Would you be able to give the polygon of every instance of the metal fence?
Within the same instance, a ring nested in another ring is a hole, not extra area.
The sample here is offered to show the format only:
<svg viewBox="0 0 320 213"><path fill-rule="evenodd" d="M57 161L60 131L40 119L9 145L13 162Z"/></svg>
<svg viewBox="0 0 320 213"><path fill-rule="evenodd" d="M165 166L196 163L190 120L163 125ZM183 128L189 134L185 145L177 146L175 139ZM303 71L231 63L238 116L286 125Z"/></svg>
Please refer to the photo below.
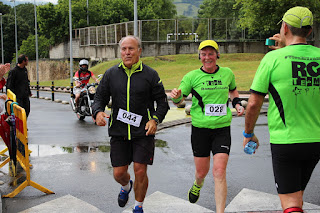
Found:
<svg viewBox="0 0 320 213"><path fill-rule="evenodd" d="M186 19L168 19L146 20L138 20L138 35L143 42L159 42L196 41L200 41L208 39L213 39L217 41L233 41L264 40L265 38L261 38L257 35L249 37L246 31L237 27L238 19L218 18L190 18ZM134 35L134 21L120 23L108 25L97 26L75 29L75 38L80 39L80 46L101 45L106 45L117 44L123 36Z"/></svg>

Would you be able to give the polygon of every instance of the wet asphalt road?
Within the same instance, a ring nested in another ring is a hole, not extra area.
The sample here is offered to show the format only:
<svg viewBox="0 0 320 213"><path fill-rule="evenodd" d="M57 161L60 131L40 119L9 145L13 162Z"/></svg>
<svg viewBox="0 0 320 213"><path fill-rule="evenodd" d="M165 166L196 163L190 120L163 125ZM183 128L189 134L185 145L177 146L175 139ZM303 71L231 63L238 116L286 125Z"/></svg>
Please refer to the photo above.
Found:
<svg viewBox="0 0 320 213"><path fill-rule="evenodd" d="M82 200L98 208L104 212L122 212L124 209L118 207L116 200L120 187L113 179L109 153L109 139L106 127L97 127L88 116L84 121L78 121L70 106L38 99L31 99L31 112L28 120L29 148L33 151L30 158L33 165L31 172L31 179L56 193L53 195L46 195L41 192L30 187L26 188L14 198L3 199L3 212L18 212L40 204L69 194ZM190 141L190 123L159 131L156 136L157 142L154 165L148 168L149 180L149 187L147 196L158 191L187 200L187 193L194 180L194 167ZM232 147L227 171L228 189L227 206L243 187L276 195L273 179L269 141L269 137L267 129L267 119L266 115L260 115L255 132L259 138L261 145L256 155L249 156L244 153L242 147L242 132L244 128L244 118L234 118L231 125L232 141ZM209 209L215 210L213 179L210 171L204 184L198 204ZM306 190L305 201L315 204L320 206L320 188L319 184L320 170L318 165ZM9 184L14 180L5 174L0 179L6 182L0 189L1 193L5 194L14 190ZM133 193L131 193L130 205L134 203ZM23 177L17 180L22 182ZM132 165L130 171L132 175Z"/></svg>

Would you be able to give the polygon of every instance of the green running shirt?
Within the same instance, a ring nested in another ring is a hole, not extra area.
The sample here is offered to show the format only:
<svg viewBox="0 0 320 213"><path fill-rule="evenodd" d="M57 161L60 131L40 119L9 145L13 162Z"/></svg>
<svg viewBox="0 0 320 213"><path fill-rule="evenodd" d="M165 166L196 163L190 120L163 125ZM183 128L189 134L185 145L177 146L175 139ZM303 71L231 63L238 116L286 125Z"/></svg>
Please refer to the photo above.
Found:
<svg viewBox="0 0 320 213"><path fill-rule="evenodd" d="M232 119L232 115L231 111L229 107L227 107L228 103L229 91L236 90L235 77L233 73L230 68L218 66L218 70L214 73L208 73L202 70L201 68L196 70L191 71L184 76L179 87L181 89L183 97L187 97L192 92L192 102L191 111L192 121L192 125L199 128L207 128L212 129L225 127L230 125ZM225 104L226 110L226 115L218 116L211 116L205 115L205 106L208 104Z"/></svg>
<svg viewBox="0 0 320 213"><path fill-rule="evenodd" d="M268 123L270 135L270 143L277 144L286 144L301 143L320 142L320 52L320 48L309 45L298 44L292 45L267 53L260 63L251 87L251 91L264 94L269 93Z"/></svg>

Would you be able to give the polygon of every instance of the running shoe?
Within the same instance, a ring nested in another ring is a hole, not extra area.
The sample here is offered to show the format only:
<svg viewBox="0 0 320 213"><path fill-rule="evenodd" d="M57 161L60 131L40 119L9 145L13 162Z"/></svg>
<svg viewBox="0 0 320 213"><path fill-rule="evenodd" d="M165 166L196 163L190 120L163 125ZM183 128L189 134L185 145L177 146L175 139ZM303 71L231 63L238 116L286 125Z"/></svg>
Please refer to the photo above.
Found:
<svg viewBox="0 0 320 213"><path fill-rule="evenodd" d="M200 191L202 186L197 185L196 182L196 180L193 185L189 190L188 194L188 198L190 203L196 203L198 200L200 196Z"/></svg>
<svg viewBox="0 0 320 213"><path fill-rule="evenodd" d="M120 207L124 207L127 203L129 198L129 194L132 188L133 183L131 179L130 182L130 187L129 191L124 190L121 186L121 188L120 192L118 196L118 203Z"/></svg>
<svg viewBox="0 0 320 213"><path fill-rule="evenodd" d="M144 212L142 206L135 206L134 210L133 208L133 213L143 213Z"/></svg>

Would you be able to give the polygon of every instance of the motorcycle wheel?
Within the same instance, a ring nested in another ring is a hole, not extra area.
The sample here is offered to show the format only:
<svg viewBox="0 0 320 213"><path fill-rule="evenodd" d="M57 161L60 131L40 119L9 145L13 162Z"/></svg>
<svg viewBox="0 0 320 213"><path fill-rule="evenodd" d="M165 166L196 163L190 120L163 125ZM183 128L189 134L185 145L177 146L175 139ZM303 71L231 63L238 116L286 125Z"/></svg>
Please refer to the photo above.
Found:
<svg viewBox="0 0 320 213"><path fill-rule="evenodd" d="M84 120L85 116L82 115L78 113L76 113L78 119L80 120Z"/></svg>

